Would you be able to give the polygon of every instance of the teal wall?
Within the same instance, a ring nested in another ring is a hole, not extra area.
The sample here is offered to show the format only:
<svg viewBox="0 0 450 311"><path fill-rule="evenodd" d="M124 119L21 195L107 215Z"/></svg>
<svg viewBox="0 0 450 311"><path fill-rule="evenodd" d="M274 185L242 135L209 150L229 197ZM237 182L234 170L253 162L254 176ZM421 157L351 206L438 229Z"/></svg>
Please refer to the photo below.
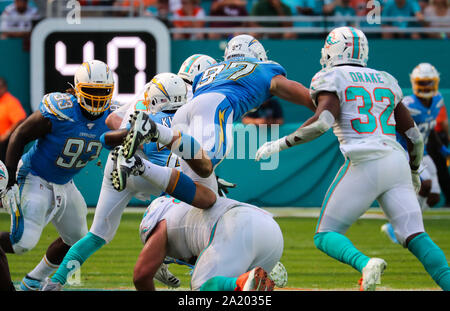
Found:
<svg viewBox="0 0 450 311"><path fill-rule="evenodd" d="M230 191L230 197L262 206L320 206L325 193L339 167L343 162L343 158L339 151L337 142L332 133L330 132L313 142L284 151L280 155L278 170L260 170L260 164L253 160L253 153L248 160L227 159L218 167L217 172L221 177L237 183L238 187ZM448 41L374 40L370 40L369 67L387 71L397 78L406 95L410 93L409 74L417 63L427 61L435 65L441 73L441 90L449 108L450 98L450 64L447 55L450 55L450 45ZM309 39L307 40L285 41L278 40L262 41L271 59L280 63L286 68L289 78L308 86L312 77L320 68L319 59L323 41ZM3 60L0 70L0 75L8 79L11 92L21 100L28 112L30 104L29 91L29 54L22 51L21 40L0 40L0 54ZM172 41L171 53L172 57L172 71L176 72L184 59L193 54L200 53L208 54L218 60L222 60L224 41L185 41ZM88 204L92 207L96 204L101 186L103 167L91 162L75 179L76 184L84 195ZM283 108L286 124L280 127L280 136L291 132L310 116L311 112L305 108L283 102ZM236 125L236 135L245 130L242 125ZM100 159L105 164L107 152L103 150ZM143 205L141 201L133 200L132 204Z"/></svg>

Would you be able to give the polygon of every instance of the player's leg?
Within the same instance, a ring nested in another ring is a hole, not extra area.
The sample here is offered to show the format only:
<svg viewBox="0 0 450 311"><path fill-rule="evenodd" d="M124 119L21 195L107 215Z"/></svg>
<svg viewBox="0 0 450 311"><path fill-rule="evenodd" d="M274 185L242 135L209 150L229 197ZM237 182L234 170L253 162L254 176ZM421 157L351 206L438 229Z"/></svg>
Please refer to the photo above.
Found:
<svg viewBox="0 0 450 311"><path fill-rule="evenodd" d="M400 243L414 254L423 265L426 270L440 287L445 290L450 290L450 270L445 256L441 249L434 243L425 231L422 218L422 212L412 185L409 167L406 162L399 160L396 166L396 170L391 171L396 173L392 176L393 183L391 188L384 192L378 199L380 205L393 226L396 236ZM393 179L395 175L397 180Z"/></svg>
<svg viewBox="0 0 450 311"><path fill-rule="evenodd" d="M192 275L191 284L191 289L208 291L217 290L246 290L249 286L256 289L261 282L261 290L273 290L274 282L268 278L266 271L271 271L281 257L283 249L283 238L279 227L270 215L264 214L253 207L237 206L225 213L217 223L213 230L211 242L199 256Z"/></svg>
<svg viewBox="0 0 450 311"><path fill-rule="evenodd" d="M423 160L424 163L427 167L429 172L430 178L431 183L428 196L427 197L426 204L430 207L432 207L439 203L440 199L441 189L439 183L437 169L435 164L431 157L428 155L426 155Z"/></svg>
<svg viewBox="0 0 450 311"><path fill-rule="evenodd" d="M37 266L24 277L21 282L20 288L25 291L33 291L40 290L44 280L56 271L70 247L70 246L63 241L61 237L60 237L53 241L47 249L46 253Z"/></svg>
<svg viewBox="0 0 450 311"><path fill-rule="evenodd" d="M49 212L53 198L53 193L48 183L37 176L28 173L20 182L20 194L21 198L20 209L11 216L11 232L0 234L0 245L5 252L22 254L34 248L38 242L43 229L47 223L46 216Z"/></svg>
<svg viewBox="0 0 450 311"><path fill-rule="evenodd" d="M132 121L130 131L124 142L124 154L126 158L130 158L136 150L139 144L148 139L157 139L158 142L168 147L176 154L185 160L198 175L205 178L209 176L215 168L223 159L232 146L232 136L231 136L233 117L233 110L230 104L224 95L216 93L209 93L197 97L175 114L171 129L159 124L155 124L146 114L141 113L136 115Z"/></svg>
<svg viewBox="0 0 450 311"><path fill-rule="evenodd" d="M1 247L0 248L0 291L15 291L15 288L12 282L10 274L8 262L7 257L5 253Z"/></svg>
<svg viewBox="0 0 450 311"><path fill-rule="evenodd" d="M379 189L379 181L383 173L377 164L372 161L363 162L353 166L350 161L346 161L339 171L327 192L323 203L314 238L314 242L317 248L331 257L341 262L349 265L358 271L362 273L362 290L374 290L379 277L386 267L384 260L377 258L371 258L364 254L358 249L354 245L344 234L353 223L361 216L365 213L377 196Z"/></svg>
<svg viewBox="0 0 450 311"><path fill-rule="evenodd" d="M66 283L68 274L77 266L80 267L88 258L102 247L113 238L118 228L123 211L133 196L134 193L127 189L121 192L116 191L112 186L110 180L110 174L112 170L112 161L109 157L105 167L101 190L96 208L93 222L90 229L89 233L85 232L73 245L67 253L62 263L52 278L52 282L57 282L63 285ZM78 264L75 266L71 264L75 260Z"/></svg>
<svg viewBox="0 0 450 311"><path fill-rule="evenodd" d="M127 160L123 155L123 147L119 146L113 151L114 155L114 169L112 177L112 183L115 189L119 191L126 188L128 178L132 175L136 175L140 176L152 184L153 187L195 207L204 209L212 206L216 200L216 193L207 187L199 183L194 181L184 173L174 168L160 166L155 164L136 155Z"/></svg>

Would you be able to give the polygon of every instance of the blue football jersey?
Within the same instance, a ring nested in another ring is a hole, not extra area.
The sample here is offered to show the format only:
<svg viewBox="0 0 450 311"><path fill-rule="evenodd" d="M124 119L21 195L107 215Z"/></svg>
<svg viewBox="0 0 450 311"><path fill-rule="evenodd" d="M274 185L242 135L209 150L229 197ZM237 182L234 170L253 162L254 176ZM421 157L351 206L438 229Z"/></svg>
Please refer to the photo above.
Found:
<svg viewBox="0 0 450 311"><path fill-rule="evenodd" d="M19 174L20 175L24 170L40 177L49 182L60 184L64 184L68 182L90 161L98 158L102 149L102 145L99 139L101 135L109 130L105 123L105 121L109 114L110 110L105 111L101 117L95 120L89 120L82 113L81 108L77 100L73 95L66 93L51 93L44 96L39 106L39 110L43 116L51 121L51 132L44 137L38 139L30 150L22 156L23 166Z"/></svg>
<svg viewBox="0 0 450 311"><path fill-rule="evenodd" d="M167 148L160 144L155 142L144 144L143 150L147 157L149 161L157 165L162 166L166 166L175 167L179 166L179 162L177 157L172 155L171 151ZM149 114L149 117L154 121L167 127L171 127L171 124L174 113L159 112L155 114Z"/></svg>
<svg viewBox="0 0 450 311"><path fill-rule="evenodd" d="M423 137L424 143L426 146L430 132L435 128L436 124L436 119L444 102L442 95L439 93L433 97L430 107L425 107L417 96L413 94L414 95L407 96L401 101L408 109L411 115L418 127ZM406 142L402 136L397 135L399 141L406 150ZM425 147L424 153L426 156L427 152Z"/></svg>
<svg viewBox="0 0 450 311"><path fill-rule="evenodd" d="M232 106L234 113L234 121L239 120L242 115L251 110L257 108L264 102L271 97L270 88L272 78L277 75L286 75L285 69L277 63L270 61L260 61L255 58L236 57L230 60L224 61L209 67L202 73L196 76L193 83L193 87L194 97L204 93L212 92L224 94Z"/></svg>

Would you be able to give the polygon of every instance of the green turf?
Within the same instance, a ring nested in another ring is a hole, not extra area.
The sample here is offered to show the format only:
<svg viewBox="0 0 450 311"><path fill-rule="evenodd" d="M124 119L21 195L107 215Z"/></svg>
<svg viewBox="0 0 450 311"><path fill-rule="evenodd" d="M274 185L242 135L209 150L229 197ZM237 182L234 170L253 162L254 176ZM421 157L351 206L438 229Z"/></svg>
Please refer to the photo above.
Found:
<svg viewBox="0 0 450 311"><path fill-rule="evenodd" d="M350 267L336 261L316 249L313 243L313 235L317 219L288 217L286 218L276 218L284 235L285 248L281 261L286 267L289 277L287 287L303 289L346 290L358 290L357 282L360 277L359 273ZM138 231L141 215L134 213L124 213L120 227L114 240L92 256L81 268L81 286L70 288L77 289L133 289L132 277L134 265L141 248ZM389 290L394 289L405 290L410 289L429 290L439 289L427 274L420 263L416 260L414 256L400 246L392 243L380 231L380 226L385 222L381 219L361 219L350 228L347 236L353 241L354 245L368 256L384 258L388 262L388 267L382 279L381 289ZM47 247L58 235L50 223L45 229L37 246L31 251L21 256L8 254L8 258L13 281L17 282L39 262ZM434 241L441 247L448 258L450 258L450 230L448 213L444 213L447 217L442 218L434 217L425 220L426 229ZM189 288L189 269L183 266L171 265L169 269L180 278L184 288ZM5 231L9 229L9 216L3 212L0 216L0 230ZM92 222L93 214L88 214L88 225ZM237 253L236 260L240 259Z"/></svg>

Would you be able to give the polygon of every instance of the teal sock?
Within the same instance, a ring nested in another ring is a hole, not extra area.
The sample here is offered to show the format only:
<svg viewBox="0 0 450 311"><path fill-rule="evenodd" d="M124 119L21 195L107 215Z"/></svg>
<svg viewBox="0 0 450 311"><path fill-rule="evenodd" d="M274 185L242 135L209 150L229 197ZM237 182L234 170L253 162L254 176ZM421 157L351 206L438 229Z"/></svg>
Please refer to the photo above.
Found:
<svg viewBox="0 0 450 311"><path fill-rule="evenodd" d="M207 281L200 287L200 291L232 291L236 288L236 284L237 278L226 277L222 276L217 276L212 278Z"/></svg>
<svg viewBox="0 0 450 311"><path fill-rule="evenodd" d="M54 282L58 282L64 285L70 272L76 268L80 267L90 256L104 245L106 241L99 237L89 232L86 236L73 245L68 251L59 267L51 279ZM78 265L70 264L74 261L78 262Z"/></svg>
<svg viewBox="0 0 450 311"><path fill-rule="evenodd" d="M331 257L339 261L349 265L361 272L364 267L370 259L370 258L365 255L358 250L354 246L348 238L343 235L336 232L321 232L314 235L314 241L317 248L325 253Z"/></svg>
<svg viewBox="0 0 450 311"><path fill-rule="evenodd" d="M445 255L441 249L431 240L427 233L421 233L410 241L407 247L418 259L423 265L425 269L430 275L435 282L445 291L450 291L450 269L447 262Z"/></svg>

